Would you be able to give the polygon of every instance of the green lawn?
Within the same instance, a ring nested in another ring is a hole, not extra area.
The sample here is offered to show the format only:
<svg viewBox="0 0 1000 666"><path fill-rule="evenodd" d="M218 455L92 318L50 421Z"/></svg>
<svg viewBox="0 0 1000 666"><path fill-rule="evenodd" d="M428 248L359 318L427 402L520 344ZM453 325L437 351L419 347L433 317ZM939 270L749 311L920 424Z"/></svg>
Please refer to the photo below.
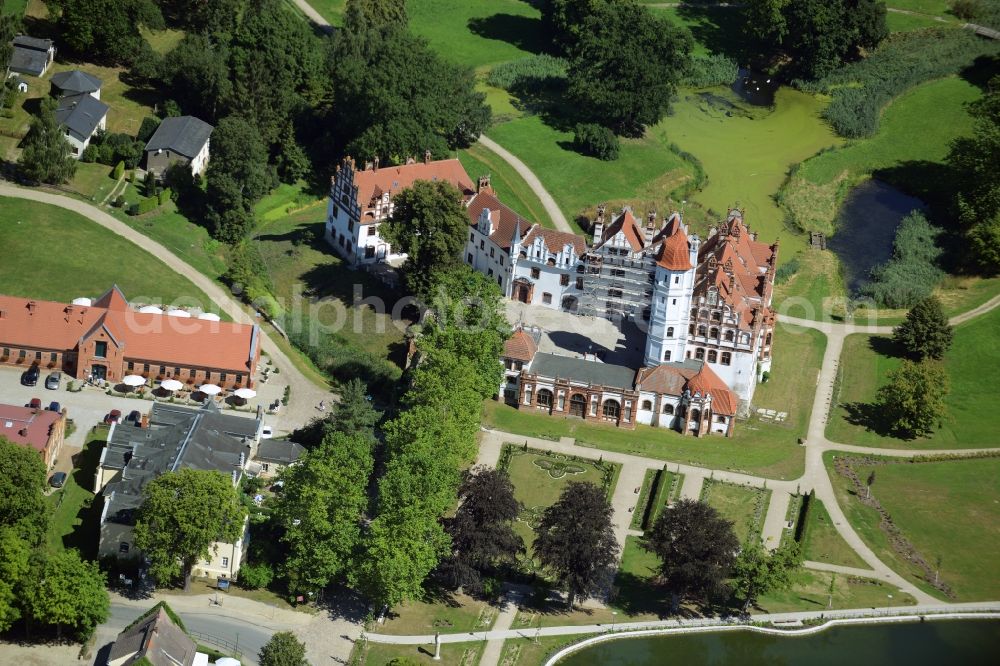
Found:
<svg viewBox="0 0 1000 666"><path fill-rule="evenodd" d="M614 596L611 603L612 607L620 610L624 620L631 620L633 616L645 617L651 614L660 616L666 613L670 606L669 593L649 580L655 576L660 560L653 554L642 548L638 537L628 535L623 551L619 570L614 583Z"/></svg>
<svg viewBox="0 0 1000 666"><path fill-rule="evenodd" d="M832 604L830 593L831 581L836 574L802 568L793 574L791 587L786 590L778 591L762 596L758 601L756 608L761 612L774 613L800 611L820 611L826 609L853 609L879 607L915 605L916 601L909 594L901 592L894 587L873 579L859 579L837 574L833 586Z"/></svg>
<svg viewBox="0 0 1000 666"><path fill-rule="evenodd" d="M890 0L885 4L891 8L916 12L933 16L939 16L947 18L951 18L950 5L950 0Z"/></svg>
<svg viewBox="0 0 1000 666"><path fill-rule="evenodd" d="M488 630L496 619L496 608L483 601L479 601L463 594L455 594L442 599L423 601L409 601L394 607L383 624L373 623L368 631L375 633L398 635L414 635L440 633L463 633Z"/></svg>
<svg viewBox="0 0 1000 666"><path fill-rule="evenodd" d="M115 186L117 181L111 177L112 173L112 167L96 163L86 163L80 162L73 177L66 186L83 197L99 205Z"/></svg>
<svg viewBox="0 0 1000 666"><path fill-rule="evenodd" d="M771 491L715 481L706 480L703 487L701 499L717 510L721 517L733 523L734 534L740 543L744 543L751 539L759 537L761 527L766 513Z"/></svg>
<svg viewBox="0 0 1000 666"><path fill-rule="evenodd" d="M890 32L905 32L923 29L933 27L940 27L942 23L928 16L912 15L891 12L886 15L886 22Z"/></svg>
<svg viewBox="0 0 1000 666"><path fill-rule="evenodd" d="M492 187L501 201L522 216L529 220L554 229L554 224L539 199L520 175L496 154L478 143L458 152L458 157L469 176L475 181L479 176L490 174Z"/></svg>
<svg viewBox="0 0 1000 666"><path fill-rule="evenodd" d="M80 296L96 297L117 283L129 299L141 302L168 303L176 301L215 310L209 298L184 277L168 269L157 258L78 214L54 206L23 200L0 197L0 233L9 239L4 261L0 263L0 283L5 294L51 300L67 301Z"/></svg>
<svg viewBox="0 0 1000 666"><path fill-rule="evenodd" d="M65 485L46 498L53 510L46 538L47 547L53 551L69 548L77 548L85 558L96 559L101 505L93 503L95 495L91 492L102 449L107 439L108 429L100 426L90 433L83 449L74 458L74 469L68 476Z"/></svg>
<svg viewBox="0 0 1000 666"><path fill-rule="evenodd" d="M932 567L941 558L940 577L955 590L958 601L992 600L1000 594L1000 561L996 557L1000 544L1000 459L992 458L910 464L905 462L874 467L855 466L859 478L865 479L873 468L877 474L871 492L888 512L903 534ZM847 480L834 472L830 463L832 452L825 457L838 499L849 520L864 540L886 564L935 596L942 597L919 578L920 570L892 550L879 526L879 516L875 510L861 504L854 495Z"/></svg>
<svg viewBox="0 0 1000 666"><path fill-rule="evenodd" d="M847 407L851 405L867 405L873 401L878 387L885 383L887 372L898 366L900 359L889 354L895 352L888 337L857 334L847 337L841 357L842 381L836 407L827 427L827 436L834 441L858 445L913 449L990 447L998 445L998 423L994 392L983 389L983 377L994 377L1000 370L1000 308L994 310L956 328L953 346L943 361L950 380L950 392L945 400L948 412L941 428L928 437L908 441L882 434L883 428L868 408Z"/></svg>
<svg viewBox="0 0 1000 666"><path fill-rule="evenodd" d="M436 664L444 666L465 666L478 663L479 655L483 648L483 643L467 643L443 644L441 648L441 660L433 661L434 647L432 642L425 645L399 645L372 643L367 643L364 648L356 647L349 663L365 664L367 666L384 666L390 663L419 664ZM363 655L356 655L359 649L364 649Z"/></svg>
<svg viewBox="0 0 1000 666"><path fill-rule="evenodd" d="M603 472L594 462L570 460L565 456L558 454L537 453L531 450L525 452L512 444L513 451L507 469L515 490L515 496L524 507L521 515L515 525L515 530L520 534L529 550L534 538L533 528L544 510L557 501L565 487L571 482L588 482L599 486L603 485ZM613 491L613 487L608 489L609 497Z"/></svg>
<svg viewBox="0 0 1000 666"><path fill-rule="evenodd" d="M574 635L570 636L542 636L537 639L531 638L509 639L505 641L500 661L505 666L539 666L545 662L546 657L561 649L588 637L588 635Z"/></svg>
<svg viewBox="0 0 1000 666"><path fill-rule="evenodd" d="M803 542L804 547L803 552L805 560L868 569L868 565L861 558L843 539L837 531L822 501L814 498L812 502Z"/></svg>
<svg viewBox="0 0 1000 666"><path fill-rule="evenodd" d="M544 123L540 116L527 116L489 128L487 134L521 159L537 176L569 219L574 220L587 209L593 209L597 204L630 201L638 208L638 199L665 200L668 194L690 177L690 167L676 155L668 151L661 132L651 131L643 139L623 139L619 160L608 162L579 154L572 148L573 134L569 131L560 131Z"/></svg>
<svg viewBox="0 0 1000 666"><path fill-rule="evenodd" d="M23 16L27 5L27 0L3 0L0 3L0 14L10 14L19 16Z"/></svg>

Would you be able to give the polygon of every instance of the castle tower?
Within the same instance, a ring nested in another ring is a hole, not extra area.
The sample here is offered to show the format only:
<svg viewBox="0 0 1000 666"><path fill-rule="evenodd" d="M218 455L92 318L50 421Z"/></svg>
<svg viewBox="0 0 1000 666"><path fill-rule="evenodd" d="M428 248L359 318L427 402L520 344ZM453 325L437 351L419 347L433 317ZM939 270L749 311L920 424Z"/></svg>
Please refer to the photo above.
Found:
<svg viewBox="0 0 1000 666"><path fill-rule="evenodd" d="M700 241L696 235L688 237L679 214L674 213L658 236L663 242L655 256L657 263L644 362L646 366L655 366L665 362L681 361L685 358L690 312Z"/></svg>

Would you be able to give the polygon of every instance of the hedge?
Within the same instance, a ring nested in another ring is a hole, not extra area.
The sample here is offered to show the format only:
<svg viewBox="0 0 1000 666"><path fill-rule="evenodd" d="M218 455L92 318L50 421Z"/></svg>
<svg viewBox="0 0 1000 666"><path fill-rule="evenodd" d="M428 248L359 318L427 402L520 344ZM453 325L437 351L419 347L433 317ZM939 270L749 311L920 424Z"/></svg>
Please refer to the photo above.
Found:
<svg viewBox="0 0 1000 666"><path fill-rule="evenodd" d="M803 501L799 513L794 535L795 541L804 546L803 540L806 536L808 521L810 513L815 501L815 490L811 490L809 494L803 497Z"/></svg>

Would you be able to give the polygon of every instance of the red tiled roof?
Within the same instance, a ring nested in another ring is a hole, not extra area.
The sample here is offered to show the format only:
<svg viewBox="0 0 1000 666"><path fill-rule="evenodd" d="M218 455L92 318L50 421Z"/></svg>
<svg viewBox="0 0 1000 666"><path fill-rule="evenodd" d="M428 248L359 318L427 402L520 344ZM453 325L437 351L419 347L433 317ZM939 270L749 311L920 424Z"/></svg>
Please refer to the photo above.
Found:
<svg viewBox="0 0 1000 666"><path fill-rule="evenodd" d="M530 244L536 236L541 236L548 250L552 252L558 252L562 250L565 245L572 245L577 255L580 256L586 251L586 243L583 237L571 233L553 230L544 228L536 224L524 239L524 244Z"/></svg>
<svg viewBox="0 0 1000 666"><path fill-rule="evenodd" d="M119 309L118 296L98 299L98 303L107 303L114 308L110 310L96 305L81 306L0 295L0 342L5 346L58 350L72 350L88 335L103 326L119 344L124 345L124 358L159 362L165 365L193 366L245 372L251 361L251 346L260 344L255 326L190 318L182 318L159 314L143 314L127 308Z"/></svg>
<svg viewBox="0 0 1000 666"><path fill-rule="evenodd" d="M515 227L519 228L522 239L527 234L533 223L523 219L518 214L501 202L492 192L480 191L469 202L467 208L471 226L477 225L481 214L484 209L490 209L495 228L489 239L504 249L509 249L514 233Z"/></svg>
<svg viewBox="0 0 1000 666"><path fill-rule="evenodd" d="M59 420L60 414L50 411L39 410L5 404L0 404L0 436L5 438L14 443L28 446L40 452L44 452L52 426Z"/></svg>
<svg viewBox="0 0 1000 666"><path fill-rule="evenodd" d="M654 367L640 369L637 376L636 385L637 390L650 391L655 393L678 396L682 394L686 382L697 373L697 370L677 363L665 363Z"/></svg>
<svg viewBox="0 0 1000 666"><path fill-rule="evenodd" d="M642 251L646 245L643 234L635 218L630 210L626 209L602 232L601 246L621 231L634 252L638 253Z"/></svg>
<svg viewBox="0 0 1000 666"><path fill-rule="evenodd" d="M708 363L704 363L700 371L688 381L687 388L693 393L697 392L712 395L712 411L717 414L730 415L735 415L738 404L738 399L728 386L711 368Z"/></svg>
<svg viewBox="0 0 1000 666"><path fill-rule="evenodd" d="M357 202L363 213L373 207L373 200L387 191L391 198L401 191L410 187L418 180L449 182L467 197L475 193L471 181L458 159L442 160L387 167L376 169L360 170L354 171L354 184L357 188Z"/></svg>
<svg viewBox="0 0 1000 666"><path fill-rule="evenodd" d="M667 270L680 271L686 271L692 267L690 261L690 250L687 236L678 218L672 218L665 229L665 237L656 256L657 264Z"/></svg>
<svg viewBox="0 0 1000 666"><path fill-rule="evenodd" d="M530 362L537 351L537 346L532 337L521 329L517 329L513 334L505 343L503 353L504 357L525 362Z"/></svg>
<svg viewBox="0 0 1000 666"><path fill-rule="evenodd" d="M694 393L709 394L712 398L712 412L725 415L735 415L738 404L738 399L725 382L710 368L709 364L703 362L700 369L689 366L690 360L683 363L665 363L654 367L639 369L636 380L636 389L666 395L681 396L685 388Z"/></svg>

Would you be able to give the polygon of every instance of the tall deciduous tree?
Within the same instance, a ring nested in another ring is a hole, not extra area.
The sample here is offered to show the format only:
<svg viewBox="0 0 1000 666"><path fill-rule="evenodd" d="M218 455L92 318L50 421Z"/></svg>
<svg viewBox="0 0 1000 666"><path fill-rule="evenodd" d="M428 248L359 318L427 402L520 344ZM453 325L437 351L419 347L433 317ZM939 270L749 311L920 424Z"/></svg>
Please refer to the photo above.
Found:
<svg viewBox="0 0 1000 666"><path fill-rule="evenodd" d="M53 99L47 98L42 101L40 113L31 120L29 130L22 143L22 152L18 163L21 173L28 179L32 181L51 184L60 184L69 180L74 175L77 161L69 156L70 146L55 118L56 103Z"/></svg>
<svg viewBox="0 0 1000 666"><path fill-rule="evenodd" d="M550 36L557 51L564 54L569 53L576 44L583 30L586 19L595 14L599 9L608 4L608 0L548 0L541 4L541 18L546 34Z"/></svg>
<svg viewBox="0 0 1000 666"><path fill-rule="evenodd" d="M280 477L285 483L285 490L275 510L275 519L286 529L281 539L287 549L284 565L284 574L293 593L301 593L323 588L348 570L360 539L360 527L368 502L367 487L374 464L372 438L365 432L349 434L333 431L325 437L320 447L306 452L298 464L286 468Z"/></svg>
<svg viewBox="0 0 1000 666"><path fill-rule="evenodd" d="M743 9L746 25L750 33L759 40L772 48L781 44L788 33L788 28L785 16L785 11L791 0L746 0L743 4Z"/></svg>
<svg viewBox="0 0 1000 666"><path fill-rule="evenodd" d="M82 560L77 550L67 550L44 555L31 579L26 599L26 613L33 622L57 627L57 636L61 637L64 630L69 629L77 639L84 639L90 635L95 627L107 619L111 603L106 588L107 580L97 563Z"/></svg>
<svg viewBox="0 0 1000 666"><path fill-rule="evenodd" d="M247 120L233 115L223 119L212 133L211 146L212 153L207 172L207 186L205 215L215 237L226 242L237 243L248 235L254 224L254 204L275 184L267 165L267 151L259 135Z"/></svg>
<svg viewBox="0 0 1000 666"><path fill-rule="evenodd" d="M464 246L469 222L461 200L463 196L454 186L446 182L416 181L413 185L395 196L392 217L380 227L380 234L393 246L394 250L408 254L404 269L408 288L416 295L423 297L431 296L431 288L439 274L459 263L460 253Z"/></svg>
<svg viewBox="0 0 1000 666"><path fill-rule="evenodd" d="M385 30L406 29L408 22L405 0L347 0L344 18L345 24L345 29L355 32L366 30Z"/></svg>
<svg viewBox="0 0 1000 666"><path fill-rule="evenodd" d="M216 123L225 110L229 108L233 100L233 87L229 77L229 51L226 46L213 43L206 35L194 33L186 35L173 49L164 56L161 68L161 78L164 88L186 113L197 117L211 124ZM212 140L212 159L215 159L215 136Z"/></svg>
<svg viewBox="0 0 1000 666"><path fill-rule="evenodd" d="M158 5L151 0L59 0L61 11L59 18L60 32L67 45L76 53L90 59L112 65L131 63L136 54L143 49L144 40L138 29L143 26L154 29L164 28L164 21Z"/></svg>
<svg viewBox="0 0 1000 666"><path fill-rule="evenodd" d="M741 550L733 565L733 591L737 598L742 599L744 612L757 602L759 596L770 592L787 588L791 583L791 575L801 562L801 556L798 542L791 540L782 545L772 553L767 553L756 538L752 538Z"/></svg>
<svg viewBox="0 0 1000 666"><path fill-rule="evenodd" d="M691 47L690 35L665 18L655 15L646 8L631 1L604 4L586 19L571 53L568 74L570 82L569 95L584 115L626 136L642 136L645 126L657 123L667 111L678 82L687 64Z"/></svg>
<svg viewBox="0 0 1000 666"><path fill-rule="evenodd" d="M22 615L22 608L30 565L31 551L29 545L18 532L7 525L0 527L0 632L6 632Z"/></svg>
<svg viewBox="0 0 1000 666"><path fill-rule="evenodd" d="M260 666L310 666L305 656L305 645L290 631L276 632L267 643L260 650L258 656L258 662Z"/></svg>
<svg viewBox="0 0 1000 666"><path fill-rule="evenodd" d="M18 445L0 435L0 519L0 528L9 528L30 545L37 545L44 536L48 526L49 516L48 506L43 495L46 471L45 465L34 449Z"/></svg>
<svg viewBox="0 0 1000 666"><path fill-rule="evenodd" d="M952 344L953 331L938 299L932 296L918 302L907 314L904 322L894 329L893 340L918 361L926 358L941 359Z"/></svg>
<svg viewBox="0 0 1000 666"><path fill-rule="evenodd" d="M889 382L878 390L876 397L876 406L892 432L900 436L911 437L929 434L942 419L946 412L945 400L950 388L947 374L938 362L926 361L920 363L904 360L898 368L888 374Z"/></svg>
<svg viewBox="0 0 1000 666"><path fill-rule="evenodd" d="M784 10L784 15L787 26L787 34L783 41L785 48L795 59L795 67L807 78L818 78L835 68L854 55L859 48L873 48L888 35L885 17L886 11L885 4L877 0L790 0Z"/></svg>
<svg viewBox="0 0 1000 666"><path fill-rule="evenodd" d="M19 33L21 25L21 17L15 14L8 14L0 10L0 63L8 63L13 51L12 39Z"/></svg>
<svg viewBox="0 0 1000 666"><path fill-rule="evenodd" d="M213 542L232 543L242 535L246 513L229 476L213 471L182 469L163 474L146 485L136 519L135 544L151 561L150 572L159 583L168 583L182 575L187 579L196 560L210 557Z"/></svg>
<svg viewBox="0 0 1000 666"><path fill-rule="evenodd" d="M662 512L650 530L646 532L641 543L644 548L653 553L660 559L659 572L664 582L675 596L675 602L681 598L703 598L722 587L731 570L739 544L733 532L732 523L722 518L715 509L703 502L686 499L682 499Z"/></svg>
<svg viewBox="0 0 1000 666"><path fill-rule="evenodd" d="M602 488L590 483L571 482L565 487L558 500L545 510L535 530L536 537L533 548L542 565L552 572L556 580L568 593L567 606L572 608L577 596L595 593L609 580L608 576L616 561L619 549L612 526L612 509Z"/></svg>
<svg viewBox="0 0 1000 666"><path fill-rule="evenodd" d="M455 516L444 521L445 529L452 541L452 555L443 562L440 570L443 578L454 587L462 587L475 591L482 590L482 576L494 573L504 564L513 564L525 548L522 538L513 530L512 522L517 519L522 507L514 496L514 489L507 472L497 469L479 468L470 473L466 473L458 494L460 503Z"/></svg>

